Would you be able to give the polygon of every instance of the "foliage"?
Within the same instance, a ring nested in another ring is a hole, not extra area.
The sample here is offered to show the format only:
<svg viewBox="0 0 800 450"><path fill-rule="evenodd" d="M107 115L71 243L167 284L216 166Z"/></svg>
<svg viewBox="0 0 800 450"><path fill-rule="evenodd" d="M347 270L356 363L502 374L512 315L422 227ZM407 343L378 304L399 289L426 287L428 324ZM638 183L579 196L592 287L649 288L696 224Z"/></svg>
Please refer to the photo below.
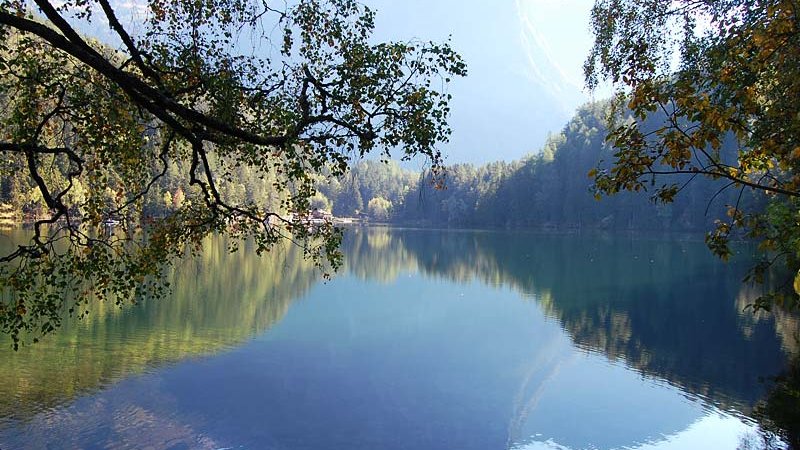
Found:
<svg viewBox="0 0 800 450"><path fill-rule="evenodd" d="M800 50L800 17L796 2L785 0L739 0L654 2L642 0L596 0L592 13L595 42L585 66L588 86L593 87L605 78L620 90L609 141L615 148L613 167L599 167L592 171L598 195L652 189L655 200L670 203L685 183L701 176L725 181L725 189L763 192L774 206L767 212L745 208L738 200L730 204L728 218L720 221L706 239L711 249L725 259L731 253L727 243L736 229L744 229L750 236L762 240L771 260L755 269L754 278L762 277L765 267L778 259L795 271L799 265L797 241L800 236L800 224L777 210L796 211L800 188L800 107L795 100L800 92L800 68L796 56ZM660 175L685 174L689 179L664 183ZM737 150L732 156L721 152L727 141L734 141ZM650 120L654 112L662 114L659 121ZM796 301L796 295L777 299ZM769 308L769 300L755 306Z"/></svg>
<svg viewBox="0 0 800 450"><path fill-rule="evenodd" d="M581 107L560 133L551 136L540 152L515 162L498 162L476 167L468 164L458 164L448 167L445 189L434 189L427 174L416 174L386 169L379 179L387 186L396 186L389 192L402 192L403 179L410 184L410 190L396 197L387 197L393 203L392 220L410 224L458 227L526 227L567 230L586 229L671 231L698 231L713 226L715 219L726 217L725 203L737 201L737 192L726 191L716 197L712 203L708 201L723 185L719 180L698 180L685 188L680 197L670 205L660 205L654 215L648 196L640 193L627 193L599 202L594 201L591 190L591 181L585 174L598 164L599 159L614 157L604 141L607 134L605 118L612 104L598 101ZM378 167L365 173L357 168L352 173L354 183L360 186L362 178L378 172ZM335 206L349 201L343 193L332 198ZM756 199L744 195L742 204L754 204ZM362 191L361 195L366 198L378 191ZM726 147L722 152L733 152L733 147Z"/></svg>
<svg viewBox="0 0 800 450"><path fill-rule="evenodd" d="M331 203L329 199L323 194L318 192L309 200L309 208L312 210L318 210L331 211Z"/></svg>
<svg viewBox="0 0 800 450"><path fill-rule="evenodd" d="M388 200L382 197L374 197L368 202L367 209L370 216L376 220L381 221L385 221L389 219L392 207L392 203Z"/></svg>
<svg viewBox="0 0 800 450"><path fill-rule="evenodd" d="M401 168L397 162L392 160L382 161L367 159L355 164L345 176L337 178L327 178L321 181L317 187L323 193L333 202L333 211L336 216L343 217L354 217L367 212L368 201L376 197L381 197L394 204L401 203L405 195L416 183L419 177L418 173Z"/></svg>
<svg viewBox="0 0 800 450"><path fill-rule="evenodd" d="M165 287L158 276L171 259L199 249L204 236L218 232L253 240L259 254L286 237L302 244L307 257L339 265L339 232L331 227L310 228L289 219L291 212L307 211L318 176L342 176L351 160L373 150L400 149L403 157L425 155L438 170L442 159L435 145L447 139L448 94L443 90L450 78L466 74L463 61L447 44L417 42L371 43L375 14L354 0L302 0L284 10L274 10L271 3L245 0L202 2L147 0L145 19L126 28L125 10L115 10L107 0L54 2L35 0L35 13L22 2L2 0L0 6L0 147L5 192L22 199L20 207L36 220L32 240L3 257L0 272L0 329L12 336L15 347L21 330L30 330L34 336L49 332L59 325L62 309L79 313L91 299L121 302L146 294L160 294ZM120 48L114 49L84 37L77 30L109 26ZM242 180L261 180L262 197L251 195ZM183 181L167 186L168 179ZM118 225L110 231L103 223Z"/></svg>

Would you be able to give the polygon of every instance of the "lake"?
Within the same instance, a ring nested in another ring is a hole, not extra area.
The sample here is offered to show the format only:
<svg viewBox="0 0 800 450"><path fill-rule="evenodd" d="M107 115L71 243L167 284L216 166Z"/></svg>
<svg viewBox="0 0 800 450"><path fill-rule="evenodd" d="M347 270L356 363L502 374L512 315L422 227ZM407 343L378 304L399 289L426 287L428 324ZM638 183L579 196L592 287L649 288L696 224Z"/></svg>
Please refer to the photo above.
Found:
<svg viewBox="0 0 800 450"><path fill-rule="evenodd" d="M347 230L344 246L346 266L327 283L297 249L287 245L260 259L245 250L227 255L223 238L209 239L198 258L183 262L169 272L173 296L118 308L112 304L89 304L86 319L70 321L42 342L13 351L6 345L0 352L0 448L307 449L730 449L760 440L752 412L769 388L769 379L783 371L789 358L797 353L797 318L784 314L754 316L742 310L757 294L740 282L750 264L747 247L727 265L711 256L700 238L542 234L518 232L443 231L358 228Z"/></svg>

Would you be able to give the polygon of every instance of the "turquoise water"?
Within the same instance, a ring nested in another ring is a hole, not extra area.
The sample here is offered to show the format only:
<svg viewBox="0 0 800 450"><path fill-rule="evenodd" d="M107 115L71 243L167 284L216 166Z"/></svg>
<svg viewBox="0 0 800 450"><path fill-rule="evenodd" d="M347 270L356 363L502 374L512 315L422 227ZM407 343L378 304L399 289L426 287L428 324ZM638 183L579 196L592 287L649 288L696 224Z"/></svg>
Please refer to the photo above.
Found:
<svg viewBox="0 0 800 450"><path fill-rule="evenodd" d="M0 448L405 449L731 449L758 439L756 423L748 417L767 389L762 379L778 374L795 350L796 319L790 316L756 317L741 311L754 294L739 282L750 260L744 255L725 265L713 259L698 239L541 235L528 233L353 229L345 239L346 268L326 284L290 247L262 261L244 254L226 256L221 240L210 240L200 260L182 266L172 275L175 297L118 309L107 307L93 311L88 322L73 322L37 346L0 353Z"/></svg>

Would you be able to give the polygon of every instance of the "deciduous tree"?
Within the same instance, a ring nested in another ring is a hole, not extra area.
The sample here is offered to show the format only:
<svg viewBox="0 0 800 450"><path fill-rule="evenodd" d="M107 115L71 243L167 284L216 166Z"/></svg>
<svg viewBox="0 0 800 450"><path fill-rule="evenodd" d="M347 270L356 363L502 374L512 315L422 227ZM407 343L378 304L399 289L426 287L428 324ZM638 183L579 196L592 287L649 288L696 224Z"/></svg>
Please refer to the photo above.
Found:
<svg viewBox="0 0 800 450"><path fill-rule="evenodd" d="M739 189L739 199L749 191L762 193L770 205L765 209L745 209L739 200L729 206L729 220L720 221L706 239L711 249L725 259L732 253L727 243L736 229L745 230L750 236L760 240L769 257L752 272L755 279L761 281L767 268L778 261L796 271L800 263L800 103L796 102L800 92L800 7L795 0L725 0L701 1L597 0L591 13L595 42L585 66L587 83L591 88L606 79L619 89L619 101L609 139L616 150L614 164L593 170L597 195L628 191L651 190L656 201L669 202L696 176L725 180L728 189ZM729 155L721 150L726 139L735 141L737 151ZM665 119L654 124L648 118L657 110ZM679 180L666 181L661 175L684 175ZM766 297L755 306L770 307L770 297ZM771 297L794 302L796 295Z"/></svg>
<svg viewBox="0 0 800 450"><path fill-rule="evenodd" d="M427 156L438 169L442 158L436 145L449 137L447 82L466 73L464 63L448 44L421 42L373 43L374 13L354 0L300 0L290 4L261 0L145 0L133 3L140 16L131 20L131 12L107 0L32 1L0 0L0 168L4 177L21 173L47 206L35 223L31 240L16 247L0 260L0 329L13 337L15 346L23 329L37 336L55 329L64 310L79 313L90 299L122 302L140 295L164 293L158 275L168 261L199 245L208 233L226 232L237 238L252 238L261 253L285 237L303 243L307 257L338 264L338 232L326 227L311 230L289 219L289 212L306 210L315 192L313 181L318 174L337 176L346 172L350 161L373 150L401 152L401 157ZM161 177L182 167L183 200L172 198L173 213L142 228L142 206ZM242 167L272 182L272 189L280 195L281 207L272 209L235 192L234 178ZM86 36L90 30L110 29L111 39L101 43ZM103 227L103 222L120 224L112 230ZM80 184L81 196L71 195Z"/></svg>

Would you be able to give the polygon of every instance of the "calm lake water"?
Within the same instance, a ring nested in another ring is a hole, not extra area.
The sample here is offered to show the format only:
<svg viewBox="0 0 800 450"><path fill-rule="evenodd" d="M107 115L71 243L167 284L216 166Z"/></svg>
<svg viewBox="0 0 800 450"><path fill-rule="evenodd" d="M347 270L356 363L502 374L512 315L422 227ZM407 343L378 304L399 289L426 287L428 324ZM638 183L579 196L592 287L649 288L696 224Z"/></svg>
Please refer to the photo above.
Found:
<svg viewBox="0 0 800 450"><path fill-rule="evenodd" d="M797 353L797 319L784 315L754 317L741 309L755 296L740 281L750 261L743 255L724 265L710 255L701 240L630 237L555 236L527 233L352 229L345 240L346 268L326 283L296 249L286 247L262 259L240 252L229 256L221 239L209 240L201 257L178 266L170 275L174 296L123 308L93 303L87 320L73 320L41 343L15 351L0 349L0 448L339 449L731 449L758 439L756 423L748 417L767 389L764 380L781 372L789 356Z"/></svg>

